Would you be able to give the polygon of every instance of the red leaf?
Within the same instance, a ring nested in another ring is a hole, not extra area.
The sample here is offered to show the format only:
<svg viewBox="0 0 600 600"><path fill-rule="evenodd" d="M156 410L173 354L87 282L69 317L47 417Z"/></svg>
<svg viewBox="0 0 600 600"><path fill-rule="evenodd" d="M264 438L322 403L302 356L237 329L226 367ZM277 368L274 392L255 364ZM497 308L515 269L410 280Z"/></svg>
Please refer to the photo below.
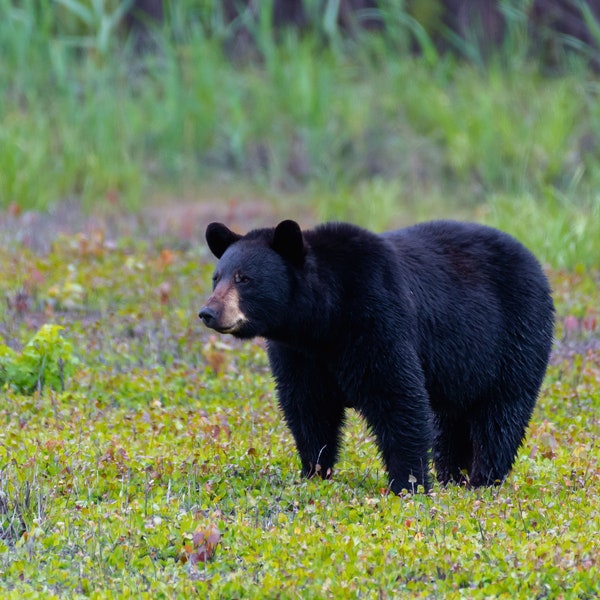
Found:
<svg viewBox="0 0 600 600"><path fill-rule="evenodd" d="M582 325L584 330L591 332L595 331L597 327L597 321L596 317L592 315L587 315L582 321Z"/></svg>
<svg viewBox="0 0 600 600"><path fill-rule="evenodd" d="M197 547L204 542L205 536L205 535L204 531L200 531L196 530L193 535L192 539L193 547Z"/></svg>

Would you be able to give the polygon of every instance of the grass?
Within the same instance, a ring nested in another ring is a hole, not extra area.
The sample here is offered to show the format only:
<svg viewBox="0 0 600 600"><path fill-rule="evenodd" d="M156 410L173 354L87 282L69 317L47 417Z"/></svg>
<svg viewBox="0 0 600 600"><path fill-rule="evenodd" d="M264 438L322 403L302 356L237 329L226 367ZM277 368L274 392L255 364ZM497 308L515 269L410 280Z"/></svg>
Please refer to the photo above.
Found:
<svg viewBox="0 0 600 600"><path fill-rule="evenodd" d="M139 207L159 189L201 186L203 181L243 179L273 190L316 190L321 194L366 185L375 177L401 187L404 200L417 204L432 189L442 198L455 197L468 206L483 203L493 194L543 194L550 187L574 203L598 187L597 149L600 130L598 87L592 74L572 59L560 77L543 77L536 63L526 61L526 39L512 43L482 69L478 61L462 64L431 49L416 58L401 50L415 23L389 6L384 13L396 42L375 33L351 41L335 36L328 44L318 35L299 36L285 31L276 42L264 19L248 24L259 40L250 60L231 60L222 41L238 25L219 25L219 14L184 3L174 10L163 30L155 32L157 51L138 55L109 28L100 42L101 18L76 19L75 2L63 2L60 9L1 0L0 7L5 16L0 32L4 52L1 82L0 204L44 208L66 197L81 198L88 208L115 197L126 206ZM105 6L107 24L119 3Z"/></svg>
<svg viewBox="0 0 600 600"><path fill-rule="evenodd" d="M0 165L0 234L0 383L0 596L7 597L293 598L304 597L592 598L600 595L596 532L600 529L600 390L598 321L600 300L599 91L595 76L574 60L550 78L531 59L521 14L512 5L509 38L502 52L486 61L467 40L460 49L469 61L437 53L423 27L392 3L384 4L390 35L346 39L336 30L334 1L313 35L273 34L265 18L246 22L258 39L250 60L230 59L228 37L236 25L226 27L212 3L175 2L164 30L155 32L156 51L140 55L121 42L109 17L120 11L120 2L95 3L96 14L75 0L55 4L0 0ZM262 343L239 344L204 332L195 315L209 291L212 262L200 240L205 217L183 211L179 221L159 206L175 196L191 196L239 228L285 216L314 220L345 219L379 230L433 217L471 218L508 230L533 249L548 269L558 313L554 356L524 445L510 478L498 489L473 491L435 486L431 496L392 497L370 433L356 416L350 419L341 460L332 482L301 480L292 439L279 414ZM424 55L409 56L410 34L415 35ZM248 196L268 199L239 210ZM81 204L93 217L78 217Z"/></svg>
<svg viewBox="0 0 600 600"><path fill-rule="evenodd" d="M560 76L546 78L521 49L526 41L513 42L484 67L427 51L420 58L398 53L397 41L415 24L391 13L387 16L398 28L395 46L379 35L367 35L354 42L337 38L326 45L319 36L282 34L277 44L263 22L256 24L259 43L252 60L232 60L227 54L217 16L191 12L182 5L162 31L155 32L157 50L139 56L113 35L100 45L92 25L58 17L48 8L0 0L5 19L0 27L5 66L0 75L0 205L46 210L65 198L76 198L90 211L110 203L135 209L169 195L210 188L253 187L269 197L294 195L320 219L346 219L380 230L424 215L452 215L484 219L519 233L519 228L541 232L535 247L546 261L559 265L596 264L600 256L597 213L600 176L597 160L600 131L598 85L583 65L572 60ZM535 224L549 209L561 211L562 225L553 237ZM565 249L564 234L575 239ZM579 224L572 231L569 226L573 218Z"/></svg>
<svg viewBox="0 0 600 600"><path fill-rule="evenodd" d="M500 195L492 197L486 206L480 208L479 217L485 222L508 232L529 245L544 262L562 268L581 266L595 267L600 262L600 248L597 243L600 235L600 195L588 195L575 204L568 197L553 190L548 190L538 200L529 194L516 196Z"/></svg>
<svg viewBox="0 0 600 600"><path fill-rule="evenodd" d="M598 336L591 320L600 301L598 272L551 270L559 316L555 354L523 449L508 480L500 489L472 491L435 486L432 495L399 498L387 495L385 474L369 432L355 415L349 421L341 461L332 482L301 480L292 439L278 411L263 346L259 343L240 344L205 333L195 315L209 289L212 266L204 248L176 249L177 237L145 240L138 234L110 241L99 232L56 239L48 253L35 253L22 243L3 247L0 258L4 273L0 291L9 301L1 309L0 326L5 342L19 352L46 321L64 325L63 333L79 363L63 390L46 388L26 396L5 385L0 413L0 588L3 597L167 597L197 595L209 598L320 597L550 597L591 598L600 593L595 533L600 525L599 481L600 383Z"/></svg>

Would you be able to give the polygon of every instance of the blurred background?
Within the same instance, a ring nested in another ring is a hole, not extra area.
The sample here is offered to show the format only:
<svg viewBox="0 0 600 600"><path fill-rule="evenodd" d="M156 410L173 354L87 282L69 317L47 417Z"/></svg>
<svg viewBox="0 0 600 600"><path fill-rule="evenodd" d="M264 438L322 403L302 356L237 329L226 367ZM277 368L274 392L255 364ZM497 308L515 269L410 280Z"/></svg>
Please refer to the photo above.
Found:
<svg viewBox="0 0 600 600"><path fill-rule="evenodd" d="M281 216L300 218L305 226L326 219L348 220L378 230L433 217L469 218L495 225L515 234L554 267L600 265L600 2L576 0L221 0L0 0L0 226L27 239L43 238L46 228L77 228L81 220L100 213L117 225L141 219L161 228L171 224L181 239L199 242L207 219L217 216L244 230L256 223L272 223Z"/></svg>

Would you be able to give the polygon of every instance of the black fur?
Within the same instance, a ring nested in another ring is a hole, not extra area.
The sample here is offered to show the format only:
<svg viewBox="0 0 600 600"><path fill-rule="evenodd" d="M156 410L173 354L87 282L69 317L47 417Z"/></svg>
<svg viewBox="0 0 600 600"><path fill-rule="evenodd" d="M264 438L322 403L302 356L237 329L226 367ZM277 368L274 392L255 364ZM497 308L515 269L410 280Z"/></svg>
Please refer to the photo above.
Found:
<svg viewBox="0 0 600 600"><path fill-rule="evenodd" d="M430 222L379 235L349 224L329 223L304 232L292 221L285 221L276 228L256 230L241 238L221 224L210 224L206 234L210 248L220 260L215 273L219 281L233 281L245 320L232 334L244 338L263 335L268 341L268 353L284 417L294 436L305 475L329 476L338 455L345 408L355 408L364 416L377 439L394 493L420 485L429 490L429 454L431 447L438 480L444 483L466 479L473 487L501 482L510 470L526 431L545 372L552 343L554 310L548 283L536 258L518 242L503 232L479 225L446 221ZM221 295L216 291L208 302L217 321L209 325L224 330L230 325L219 322Z"/></svg>

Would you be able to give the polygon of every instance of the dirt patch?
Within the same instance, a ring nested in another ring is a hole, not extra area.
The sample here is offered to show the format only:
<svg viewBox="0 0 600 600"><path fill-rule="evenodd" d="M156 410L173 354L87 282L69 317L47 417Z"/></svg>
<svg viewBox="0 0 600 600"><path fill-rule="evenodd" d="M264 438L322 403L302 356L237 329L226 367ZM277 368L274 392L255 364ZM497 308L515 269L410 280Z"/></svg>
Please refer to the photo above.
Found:
<svg viewBox="0 0 600 600"><path fill-rule="evenodd" d="M252 199L242 201L234 197L224 198L216 197L199 201L182 198L171 198L151 204L134 213L125 211L109 203L96 210L85 212L78 201L61 201L48 211L22 211L14 206L0 213L0 242L6 246L23 245L41 254L47 253L56 237L80 234L89 235L101 232L105 238L114 240L124 237L134 237L139 239L168 241L176 247L185 247L204 242L204 232L208 223L220 220L241 233L257 227L271 226L284 218L297 218L306 228L315 222L311 211L301 206L295 206L285 214L268 200Z"/></svg>

